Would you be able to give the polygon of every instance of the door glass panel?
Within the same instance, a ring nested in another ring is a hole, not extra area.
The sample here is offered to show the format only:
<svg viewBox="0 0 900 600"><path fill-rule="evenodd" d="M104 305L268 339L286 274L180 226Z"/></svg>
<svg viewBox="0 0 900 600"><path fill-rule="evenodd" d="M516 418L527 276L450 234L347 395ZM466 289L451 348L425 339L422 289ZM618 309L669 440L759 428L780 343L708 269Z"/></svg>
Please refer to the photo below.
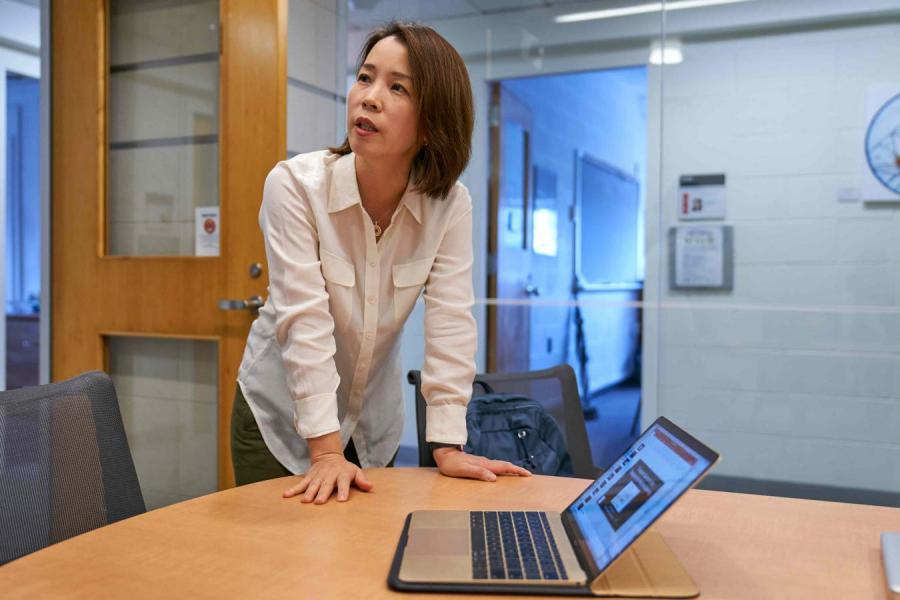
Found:
<svg viewBox="0 0 900 600"><path fill-rule="evenodd" d="M111 255L217 255L218 203L219 6L217 1L178 2L152 2L144 0L111 0L109 31L109 133L108 164L107 253ZM206 223L197 240L195 222L201 218Z"/></svg>
<svg viewBox="0 0 900 600"><path fill-rule="evenodd" d="M216 342L201 340L125 337L107 337L110 374L114 382L131 451L147 508L153 509L216 491L217 487L217 450L218 346Z"/></svg>

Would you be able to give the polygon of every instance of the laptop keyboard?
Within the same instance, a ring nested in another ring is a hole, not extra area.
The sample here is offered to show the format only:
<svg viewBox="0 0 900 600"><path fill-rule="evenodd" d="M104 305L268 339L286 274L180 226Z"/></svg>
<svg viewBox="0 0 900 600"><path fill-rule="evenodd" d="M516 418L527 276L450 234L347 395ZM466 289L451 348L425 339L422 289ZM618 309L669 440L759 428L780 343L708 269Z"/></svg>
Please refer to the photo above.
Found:
<svg viewBox="0 0 900 600"><path fill-rule="evenodd" d="M472 544L473 578L478 579L563 580L568 578L545 513L517 511L509 512L486 511L482 512L472 511L470 515L470 527Z"/></svg>

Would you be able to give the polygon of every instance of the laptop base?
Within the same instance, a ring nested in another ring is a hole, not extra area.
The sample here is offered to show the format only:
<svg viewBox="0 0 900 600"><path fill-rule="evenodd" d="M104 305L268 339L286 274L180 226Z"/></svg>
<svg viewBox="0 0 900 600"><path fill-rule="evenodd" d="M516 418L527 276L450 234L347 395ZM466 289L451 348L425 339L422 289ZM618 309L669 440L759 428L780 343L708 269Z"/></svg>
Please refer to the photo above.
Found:
<svg viewBox="0 0 900 600"><path fill-rule="evenodd" d="M492 584L488 582L468 583L414 582L400 580L399 574L411 519L411 513L406 519L388 577L389 587L397 591L416 592L515 594L567 596L680 598L692 598L699 595L699 589L659 533L651 529L639 538L603 573L588 586L565 588L534 584Z"/></svg>

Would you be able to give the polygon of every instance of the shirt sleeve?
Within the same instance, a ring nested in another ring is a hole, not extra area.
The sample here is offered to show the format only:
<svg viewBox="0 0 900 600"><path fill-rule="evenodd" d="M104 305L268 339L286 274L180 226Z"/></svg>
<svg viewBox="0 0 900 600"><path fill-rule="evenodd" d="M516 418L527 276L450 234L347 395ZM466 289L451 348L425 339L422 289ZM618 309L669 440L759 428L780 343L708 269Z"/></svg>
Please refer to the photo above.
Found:
<svg viewBox="0 0 900 600"><path fill-rule="evenodd" d="M425 289L425 358L422 370L422 393L426 401L426 441L464 445L467 441L466 408L471 397L475 368L474 357L477 344L477 328L472 312L474 297L472 277L473 256L472 241L472 210L471 201L466 191L463 204L464 210L453 217L439 246Z"/></svg>
<svg viewBox="0 0 900 600"><path fill-rule="evenodd" d="M329 309L329 300L319 260L317 234L314 215L304 189L294 178L285 164L281 163L270 172L265 183L259 220L264 239L269 271L269 295L275 314L275 335L281 350L288 388L291 392L294 410L294 427L302 438L316 437L339 430L337 394L339 379L334 361L336 346L334 338L334 321Z"/></svg>

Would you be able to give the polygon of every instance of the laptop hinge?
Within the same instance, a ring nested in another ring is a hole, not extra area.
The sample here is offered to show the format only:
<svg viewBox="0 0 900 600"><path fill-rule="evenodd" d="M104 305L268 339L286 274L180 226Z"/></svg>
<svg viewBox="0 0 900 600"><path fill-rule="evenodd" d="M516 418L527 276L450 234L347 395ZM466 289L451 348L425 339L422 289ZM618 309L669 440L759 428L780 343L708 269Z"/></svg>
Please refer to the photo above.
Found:
<svg viewBox="0 0 900 600"><path fill-rule="evenodd" d="M588 577L588 585L600 575L600 571L597 566L593 558L589 548L577 524L567 509L560 514L563 525L565 529L575 555L582 569Z"/></svg>

